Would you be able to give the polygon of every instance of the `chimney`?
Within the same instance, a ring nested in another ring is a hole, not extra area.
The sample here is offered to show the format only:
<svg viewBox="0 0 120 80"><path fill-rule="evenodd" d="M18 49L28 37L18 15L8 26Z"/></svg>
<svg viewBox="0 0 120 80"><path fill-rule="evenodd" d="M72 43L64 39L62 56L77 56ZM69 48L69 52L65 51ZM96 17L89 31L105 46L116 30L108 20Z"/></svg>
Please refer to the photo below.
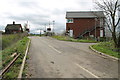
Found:
<svg viewBox="0 0 120 80"><path fill-rule="evenodd" d="M13 25L15 25L15 21L13 21Z"/></svg>

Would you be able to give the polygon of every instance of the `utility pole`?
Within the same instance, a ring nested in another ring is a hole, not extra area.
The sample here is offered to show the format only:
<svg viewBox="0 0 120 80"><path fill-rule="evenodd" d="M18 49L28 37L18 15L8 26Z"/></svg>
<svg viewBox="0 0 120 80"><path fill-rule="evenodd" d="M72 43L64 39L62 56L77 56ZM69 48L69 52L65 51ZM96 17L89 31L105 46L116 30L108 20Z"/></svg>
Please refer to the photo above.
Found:
<svg viewBox="0 0 120 80"><path fill-rule="evenodd" d="M46 23L45 25L45 32L46 30Z"/></svg>
<svg viewBox="0 0 120 80"><path fill-rule="evenodd" d="M27 29L28 27L28 20L27 22Z"/></svg>
<svg viewBox="0 0 120 80"><path fill-rule="evenodd" d="M48 32L49 37L51 34L50 22L49 20L49 26L50 32Z"/></svg>
<svg viewBox="0 0 120 80"><path fill-rule="evenodd" d="M54 34L54 29L55 21L53 19L53 32Z"/></svg>
<svg viewBox="0 0 120 80"><path fill-rule="evenodd" d="M43 29L40 29L40 37L41 35L41 30Z"/></svg>
<svg viewBox="0 0 120 80"><path fill-rule="evenodd" d="M30 24L29 26L29 34L30 32Z"/></svg>
<svg viewBox="0 0 120 80"><path fill-rule="evenodd" d="M50 27L50 20L49 22L49 29Z"/></svg>

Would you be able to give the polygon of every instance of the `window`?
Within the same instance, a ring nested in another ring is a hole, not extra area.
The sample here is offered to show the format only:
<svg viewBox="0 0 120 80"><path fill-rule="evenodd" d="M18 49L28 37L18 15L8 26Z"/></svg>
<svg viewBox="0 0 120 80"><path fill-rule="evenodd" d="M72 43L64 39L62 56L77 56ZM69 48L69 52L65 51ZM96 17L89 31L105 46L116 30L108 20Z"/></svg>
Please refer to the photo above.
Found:
<svg viewBox="0 0 120 80"><path fill-rule="evenodd" d="M73 23L73 19L67 19L67 23Z"/></svg>

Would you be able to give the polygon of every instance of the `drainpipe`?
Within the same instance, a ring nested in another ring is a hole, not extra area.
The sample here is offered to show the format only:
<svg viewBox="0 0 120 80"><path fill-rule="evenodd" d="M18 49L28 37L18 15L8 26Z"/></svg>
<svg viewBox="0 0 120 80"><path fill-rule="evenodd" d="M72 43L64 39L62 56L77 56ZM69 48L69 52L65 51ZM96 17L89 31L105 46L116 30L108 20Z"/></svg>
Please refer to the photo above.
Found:
<svg viewBox="0 0 120 80"><path fill-rule="evenodd" d="M96 24L97 18L95 18L95 42L96 40Z"/></svg>

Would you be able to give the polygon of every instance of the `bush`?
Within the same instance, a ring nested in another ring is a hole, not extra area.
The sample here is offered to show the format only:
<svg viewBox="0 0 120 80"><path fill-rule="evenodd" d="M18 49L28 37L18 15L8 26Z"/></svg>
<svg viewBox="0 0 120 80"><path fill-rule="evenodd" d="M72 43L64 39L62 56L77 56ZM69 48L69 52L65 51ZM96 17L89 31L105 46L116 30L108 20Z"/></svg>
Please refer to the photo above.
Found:
<svg viewBox="0 0 120 80"><path fill-rule="evenodd" d="M85 39L74 39L70 37L66 36L52 36L52 37L57 39L60 40L66 41L77 42L92 43L96 43L97 41Z"/></svg>
<svg viewBox="0 0 120 80"><path fill-rule="evenodd" d="M100 37L100 42L106 41L106 38L104 37Z"/></svg>

